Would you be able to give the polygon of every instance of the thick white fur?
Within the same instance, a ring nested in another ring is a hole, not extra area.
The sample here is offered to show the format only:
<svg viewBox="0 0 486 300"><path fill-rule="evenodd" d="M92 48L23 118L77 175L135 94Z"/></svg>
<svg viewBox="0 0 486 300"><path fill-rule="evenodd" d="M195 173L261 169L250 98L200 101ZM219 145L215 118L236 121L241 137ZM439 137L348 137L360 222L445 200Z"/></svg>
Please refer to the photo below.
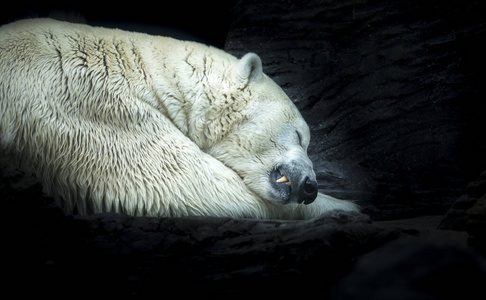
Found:
<svg viewBox="0 0 486 300"><path fill-rule="evenodd" d="M357 210L354 204L320 194L314 203L307 205L282 205L265 199L267 184L259 181L267 180L270 164L291 154L308 159L302 146L282 147L281 143L293 144L295 129L302 130L308 141L308 128L295 107L278 86L261 72L261 61L252 53L240 60L220 50L195 43L148 35L72 24L45 19L23 20L0 28L0 145L3 152L40 179L47 193L53 195L68 211L80 213L120 212L132 215L165 216L205 215L256 218L278 218L291 219L310 218L332 209ZM259 137L273 144L258 144L254 137ZM260 135L246 137L246 133L259 129ZM272 146L279 151L258 151ZM267 109L272 117L261 117ZM286 131L275 131L280 124Z"/></svg>

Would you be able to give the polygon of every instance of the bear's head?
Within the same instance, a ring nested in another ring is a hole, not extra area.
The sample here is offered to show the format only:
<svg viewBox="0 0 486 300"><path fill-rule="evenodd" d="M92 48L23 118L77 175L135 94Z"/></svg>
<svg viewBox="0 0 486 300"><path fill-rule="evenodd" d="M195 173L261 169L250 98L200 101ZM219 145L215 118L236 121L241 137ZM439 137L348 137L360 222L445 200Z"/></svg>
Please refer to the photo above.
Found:
<svg viewBox="0 0 486 300"><path fill-rule="evenodd" d="M231 99L230 111L219 113L220 129L225 121L232 124L218 141L208 146L205 151L231 168L240 176L248 187L261 197L267 200L282 204L293 203L301 203L308 204L314 201L318 192L316 179L312 163L307 154L310 138L309 128L294 104L278 85L263 73L261 60L256 54L250 53L242 57L232 69L232 78L231 91L226 90L224 98ZM238 111L237 118L234 111Z"/></svg>

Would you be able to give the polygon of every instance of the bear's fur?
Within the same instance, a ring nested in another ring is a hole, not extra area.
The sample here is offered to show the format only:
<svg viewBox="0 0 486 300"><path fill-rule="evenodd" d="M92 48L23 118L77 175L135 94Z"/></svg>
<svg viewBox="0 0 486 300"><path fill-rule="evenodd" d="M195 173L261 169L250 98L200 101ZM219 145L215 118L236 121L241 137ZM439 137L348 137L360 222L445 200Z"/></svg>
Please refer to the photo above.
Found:
<svg viewBox="0 0 486 300"><path fill-rule="evenodd" d="M294 105L281 89L263 73L260 58L254 54L248 54L239 60L223 51L197 43L122 31L61 22L48 19L22 20L0 27L0 143L2 152L26 170L35 174L48 194L52 195L67 211L82 214L108 212L118 212L134 215L161 216L180 216L199 215L256 218L279 218L290 219L311 218L331 209L358 210L354 204L319 194L313 203L306 205L297 202L311 203L316 194L302 198L293 188L298 185L293 178L303 179L310 195L317 189L312 164L306 153L309 142L309 129ZM286 174L289 179L276 182Z"/></svg>

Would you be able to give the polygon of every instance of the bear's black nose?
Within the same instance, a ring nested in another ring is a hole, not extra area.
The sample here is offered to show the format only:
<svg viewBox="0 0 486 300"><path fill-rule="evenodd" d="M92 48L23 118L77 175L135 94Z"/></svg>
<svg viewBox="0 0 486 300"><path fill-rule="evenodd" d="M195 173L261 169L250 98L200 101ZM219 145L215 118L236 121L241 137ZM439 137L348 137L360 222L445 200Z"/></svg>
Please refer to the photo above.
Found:
<svg viewBox="0 0 486 300"><path fill-rule="evenodd" d="M310 204L314 201L318 194L317 181L309 178L310 177L306 176L299 183L297 187L299 196L298 197L298 203Z"/></svg>

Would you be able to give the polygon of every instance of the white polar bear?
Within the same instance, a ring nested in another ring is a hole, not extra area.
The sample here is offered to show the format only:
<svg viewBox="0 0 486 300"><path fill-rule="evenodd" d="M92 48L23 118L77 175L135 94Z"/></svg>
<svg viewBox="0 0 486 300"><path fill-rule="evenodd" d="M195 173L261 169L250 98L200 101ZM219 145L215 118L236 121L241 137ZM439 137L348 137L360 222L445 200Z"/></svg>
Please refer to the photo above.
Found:
<svg viewBox="0 0 486 300"><path fill-rule="evenodd" d="M82 214L108 212L118 212L134 215L161 216L182 216L197 215L260 218L304 219L315 217L330 209L358 210L353 203L318 194L314 171L306 152L309 142L309 128L292 102L281 89L263 73L259 56L249 53L239 60L224 51L196 43L45 19L22 20L0 28L0 143L3 153L39 178L48 194L52 195L67 211Z"/></svg>

